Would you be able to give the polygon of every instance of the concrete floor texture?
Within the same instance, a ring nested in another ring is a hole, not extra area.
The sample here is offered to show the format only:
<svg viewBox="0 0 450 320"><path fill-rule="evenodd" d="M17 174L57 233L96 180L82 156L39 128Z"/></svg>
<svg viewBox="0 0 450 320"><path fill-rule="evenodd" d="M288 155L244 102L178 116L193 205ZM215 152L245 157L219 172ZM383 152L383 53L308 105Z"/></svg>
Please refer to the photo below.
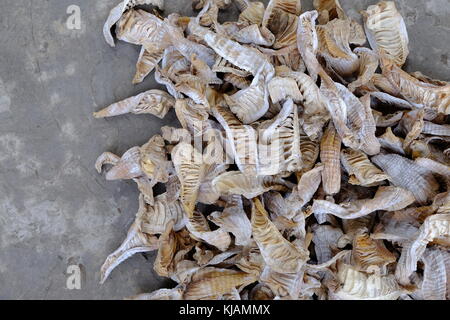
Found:
<svg viewBox="0 0 450 320"><path fill-rule="evenodd" d="M151 266L157 253L137 254L114 270L105 284L99 285L99 269L107 255L119 246L134 218L138 204L138 191L133 181L107 181L93 169L95 160L103 151L110 151L120 155L130 147L143 144L164 125L177 125L176 115L172 111L162 121L150 115L128 115L105 119L93 119L92 113L114 102L152 88L158 88L151 75L142 83L135 86L131 84L139 51L139 47L120 42L112 49L103 39L102 26L110 11L120 0L79 1L75 0L1 0L0 23L0 164L0 299L117 299L171 285L171 282L156 275ZM450 0L397 0L397 4L405 19L409 32L411 53L408 60L408 71L419 70L434 78L450 80ZM192 16L191 0L166 0L165 14L176 12ZM81 8L81 30L67 29L67 8L74 4ZM349 16L359 17L358 12L377 1L340 0ZM82 273L81 288L72 290L67 287L69 265L80 265ZM311 1L302 0L303 8L312 9ZM231 16L237 12L232 4Z"/></svg>

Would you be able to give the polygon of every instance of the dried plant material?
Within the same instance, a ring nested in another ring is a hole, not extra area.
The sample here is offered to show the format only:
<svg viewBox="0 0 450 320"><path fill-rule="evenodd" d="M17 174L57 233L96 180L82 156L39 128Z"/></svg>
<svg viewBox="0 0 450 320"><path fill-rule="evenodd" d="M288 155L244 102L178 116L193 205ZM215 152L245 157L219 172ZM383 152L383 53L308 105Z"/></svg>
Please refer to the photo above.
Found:
<svg viewBox="0 0 450 320"><path fill-rule="evenodd" d="M429 145L425 142L421 140L414 140L409 145L407 150L409 150L411 155L411 158L414 159L421 157L427 158L431 158L433 157L432 152Z"/></svg>
<svg viewBox="0 0 450 320"><path fill-rule="evenodd" d="M320 148L320 144L316 142L311 140L306 135L300 135L300 149L302 157L302 169L296 174L299 179L303 173L308 171L312 169L319 156Z"/></svg>
<svg viewBox="0 0 450 320"><path fill-rule="evenodd" d="M402 119L399 124L398 129L402 131L406 134L403 144L403 149L407 149L412 142L419 137L422 132L424 124L424 119L423 121L424 113L424 109L414 110L404 114Z"/></svg>
<svg viewBox="0 0 450 320"><path fill-rule="evenodd" d="M175 81L179 74L184 74L190 71L190 58L192 57L187 58L180 52L179 52L175 46L168 46L164 51L163 57L161 62L161 66L156 68L155 77L158 73L162 73L169 79Z"/></svg>
<svg viewBox="0 0 450 320"><path fill-rule="evenodd" d="M199 188L199 193L196 201L204 204L214 204L219 200L220 194L213 186L213 180L219 175L223 173L227 170L228 166L224 164L219 164L207 166L206 172ZM215 161L208 158L208 162ZM211 148L215 148L218 146L214 146Z"/></svg>
<svg viewBox="0 0 450 320"><path fill-rule="evenodd" d="M192 137L189 131L183 128L177 128L166 126L162 126L161 129L162 136L170 145L175 144L179 142L184 142L189 143L192 141Z"/></svg>
<svg viewBox="0 0 450 320"><path fill-rule="evenodd" d="M166 229L159 239L160 246L159 247L158 253L153 266L154 269L158 275L168 277L172 272L172 264L174 257L178 250L177 245L177 238L175 233L173 230L173 221L171 221L167 224Z"/></svg>
<svg viewBox="0 0 450 320"><path fill-rule="evenodd" d="M392 107L404 109L420 108L421 106L410 102L392 95L385 92L383 92L375 91L370 93L371 97L375 98L382 103L392 106ZM399 94L401 93L396 93Z"/></svg>
<svg viewBox="0 0 450 320"><path fill-rule="evenodd" d="M414 72L410 73L410 75L423 82L428 83L434 85L439 85L437 86L445 85L449 84L449 82L436 79L433 79L425 75L421 72L419 71Z"/></svg>
<svg viewBox="0 0 450 320"><path fill-rule="evenodd" d="M367 48L356 48L353 52L358 55L359 59L359 73L357 79L348 85L348 89L353 92L359 87L366 85L371 80L377 69L379 64L378 61L378 56L371 50Z"/></svg>
<svg viewBox="0 0 450 320"><path fill-rule="evenodd" d="M215 61L214 51L206 46L202 44L189 39L184 37L183 31L177 26L170 23L165 23L166 27L171 38L171 42L174 47L187 59L191 59L193 53L195 54L209 66L213 65Z"/></svg>
<svg viewBox="0 0 450 320"><path fill-rule="evenodd" d="M298 196L298 201L297 206L302 207L310 201L319 187L321 180L322 172L324 168L323 164L318 164L312 169L303 174L300 178L296 189L292 190L297 194L294 196Z"/></svg>
<svg viewBox="0 0 450 320"><path fill-rule="evenodd" d="M225 81L231 84L235 87L241 89L245 89L249 87L251 83L247 78L236 75L232 73L226 73L224 76L224 81Z"/></svg>
<svg viewBox="0 0 450 320"><path fill-rule="evenodd" d="M272 300L275 298L274 294L271 289L267 286L266 285L258 284L251 291L249 295L249 299L252 300Z"/></svg>
<svg viewBox="0 0 450 320"><path fill-rule="evenodd" d="M169 161L167 161L167 156L166 156L164 143L162 137L158 135L156 135L140 148L141 152L140 164L141 168L145 175L145 177L139 177L136 182L139 183L145 183L144 180L149 180L149 184L153 185L160 182L165 184L169 178L169 172L171 169ZM145 191L141 193L145 195Z"/></svg>
<svg viewBox="0 0 450 320"><path fill-rule="evenodd" d="M259 277L264 267L264 261L259 249L255 243L253 242L251 246L243 247L242 251L237 258L235 263L237 267L241 270Z"/></svg>
<svg viewBox="0 0 450 320"><path fill-rule="evenodd" d="M288 78L275 77L269 82L268 87L270 96L273 103L277 103L283 100L291 99L295 101L302 101L303 99L302 95L295 80Z"/></svg>
<svg viewBox="0 0 450 320"><path fill-rule="evenodd" d="M340 4L338 0L314 0L313 2L314 8L318 11L319 15L318 19L320 24L324 24L335 19L345 19L346 15Z"/></svg>
<svg viewBox="0 0 450 320"><path fill-rule="evenodd" d="M371 230L373 226L373 223L375 215L376 214L372 213L362 217L354 219L346 219L342 220L342 228L345 234L339 239L338 244L338 248L343 248L348 245L353 243L355 236L366 230ZM387 215L388 213L384 213Z"/></svg>
<svg viewBox="0 0 450 320"><path fill-rule="evenodd" d="M364 199L342 203L338 205L332 202L324 200L315 200L311 210L316 214L330 214L345 219L355 219L370 214L370 213L378 210L393 211L402 209L415 202L413 194L407 190L401 188L389 186L390 187L379 187L379 188L373 199Z"/></svg>
<svg viewBox="0 0 450 320"><path fill-rule="evenodd" d="M370 87L369 91L374 91L373 94L377 93L383 96L389 96L395 98L397 98L400 94L400 93L396 87L392 84L390 82L386 77L381 74L377 73L375 73L372 77L368 85ZM409 109L412 106L410 105Z"/></svg>
<svg viewBox="0 0 450 320"><path fill-rule="evenodd" d="M353 241L352 258L354 265L356 265L359 270L368 273L374 273L380 275L386 274L386 265L396 262L396 256L386 249L386 248L381 240L375 240L364 230L356 235Z"/></svg>
<svg viewBox="0 0 450 320"><path fill-rule="evenodd" d="M203 129L204 123L208 118L208 113L204 106L196 104L191 100L185 99L177 99L175 105L175 112L183 128L189 131L190 135L197 136L202 133L200 131Z"/></svg>
<svg viewBox="0 0 450 320"><path fill-rule="evenodd" d="M146 205L146 220L142 224L142 230L149 234L162 234L166 229L167 224L171 221L174 223L173 228L174 231L179 231L185 226L186 222L184 211L182 205L179 200L174 200L169 198L167 193L165 193L155 197L154 205Z"/></svg>
<svg viewBox="0 0 450 320"><path fill-rule="evenodd" d="M303 113L301 119L302 128L308 136L313 140L320 138L324 124L328 121L329 117L328 111L325 104L324 99L321 94L319 89L314 81L307 74L300 72L295 72L289 70L279 73L281 75L295 79L302 96L301 103L303 107Z"/></svg>
<svg viewBox="0 0 450 320"><path fill-rule="evenodd" d="M300 292L300 285L302 278L302 273L283 273L272 270L271 268L266 266L260 278L261 282L269 287L276 296L281 297L288 299L298 299Z"/></svg>
<svg viewBox="0 0 450 320"><path fill-rule="evenodd" d="M407 73L395 65L393 61L382 55L380 62L383 74L390 82L401 94L407 101L416 106L433 109L438 112L446 114L450 114L450 84L437 86L422 82Z"/></svg>
<svg viewBox="0 0 450 320"><path fill-rule="evenodd" d="M151 234L146 233L143 229L143 225L146 221L146 212L145 208L146 206L143 197L140 197L139 202L139 210L134 221L129 230L126 238L117 250L108 256L101 268L101 278L100 282L103 283L108 277L112 270L122 262L136 253L152 251L157 250L159 245L157 237Z"/></svg>
<svg viewBox="0 0 450 320"><path fill-rule="evenodd" d="M447 186L449 185L448 180L450 177L450 165L441 163L429 158L420 158L420 157L415 159L415 163L425 169L435 173L436 174L441 175L442 178L447 179Z"/></svg>
<svg viewBox="0 0 450 320"><path fill-rule="evenodd" d="M192 75L197 76L197 78L201 81L206 84L222 84L222 80L217 77L216 73L212 71L210 67L204 62L195 55L197 54L192 54L191 59L191 67L190 72L191 70Z"/></svg>
<svg viewBox="0 0 450 320"><path fill-rule="evenodd" d="M339 289L335 292L330 292L331 296L337 299L348 300L397 300L404 292L404 291L395 280L393 275L382 276L374 274L372 275L368 275L363 272L358 271L350 265L344 264L340 264L338 273L337 274L337 278L339 282Z"/></svg>
<svg viewBox="0 0 450 320"><path fill-rule="evenodd" d="M258 167L257 144L256 132L251 126L243 125L228 108L217 104L212 110L213 115L225 130L227 137L230 142L235 161L239 169L244 173L250 175L255 175Z"/></svg>
<svg viewBox="0 0 450 320"><path fill-rule="evenodd" d="M231 25L231 24L226 26L232 28L231 26L236 27L227 32L231 34L231 38L241 43L250 44L254 44L264 46L271 46L274 40L274 36L266 29L262 29L259 25L255 24L247 25L246 24L242 25Z"/></svg>
<svg viewBox="0 0 450 320"><path fill-rule="evenodd" d="M162 11L164 7L164 0L124 0L111 10L103 29L104 36L108 44L110 44L113 48L115 45L114 40L111 34L111 27L119 21L123 13L127 10L135 6L140 5L150 4L156 6Z"/></svg>
<svg viewBox="0 0 450 320"><path fill-rule="evenodd" d="M348 106L342 97L335 82L322 70L320 74L322 82L320 90L325 99L327 108L333 122L335 128L341 140L345 146L356 149L360 149L361 143L359 140L350 129L347 124L347 110ZM351 97L349 90L345 91L342 85L342 94L345 94L347 98L351 101L353 106L355 106L355 101L356 97ZM362 113L362 110L357 111Z"/></svg>
<svg viewBox="0 0 450 320"><path fill-rule="evenodd" d="M266 84L272 76L271 74L267 77L262 74L262 72L255 76L249 87L241 90L231 96L225 95L225 99L230 109L242 123L247 124L251 123L261 118L269 109L269 92Z"/></svg>
<svg viewBox="0 0 450 320"><path fill-rule="evenodd" d="M167 90L174 98L178 99L182 99L183 95L177 91L174 84L167 74L165 70L162 70L158 67L156 67L155 72L155 81L160 84L165 86Z"/></svg>
<svg viewBox="0 0 450 320"><path fill-rule="evenodd" d="M287 191L291 185L283 179L269 176L252 176L244 174L238 171L230 171L220 175L213 180L213 186L220 194L227 195L231 195L235 194L242 195L248 199L253 198L266 192L271 190L280 191Z"/></svg>
<svg viewBox="0 0 450 320"><path fill-rule="evenodd" d="M245 78L251 75L252 73L248 71L242 69L232 64L224 58L220 56L217 56L216 60L212 68L212 71L217 72L225 73L229 73Z"/></svg>
<svg viewBox="0 0 450 320"><path fill-rule="evenodd" d="M278 115L271 120L265 121L261 123L258 129L259 133L258 146L258 161L259 165L258 174L263 175L276 175L285 172L291 172L300 170L302 163L301 164L299 125L297 106L289 98L284 104Z"/></svg>
<svg viewBox="0 0 450 320"><path fill-rule="evenodd" d="M197 25L192 20L189 25L189 27L192 32L203 39L217 54L239 68L249 72L255 76L262 71L264 71L263 76L267 76L274 69L264 56L264 55L251 48L243 46L236 42L228 39L223 36Z"/></svg>
<svg viewBox="0 0 450 320"><path fill-rule="evenodd" d="M173 109L181 127L164 126L143 145L132 147L121 156L105 151L94 164L99 173L108 164L107 180L131 179L136 182L139 192L139 210L125 240L106 260L101 269L102 283L115 267L135 253L157 251L153 271L176 282L176 287L130 297L135 300L224 300L403 299L449 299L450 293L450 175L449 82L433 79L419 72L409 73L402 69L408 54L408 37L403 20L393 2L382 1L363 12L365 28L346 14L338 0L313 0L315 11L301 11L301 0L270 0L267 5L260 1L234 0L240 13L236 20L222 21L218 11L228 7L232 0L193 0L192 8L199 11L194 18L173 13L165 17L154 10L153 14L134 6L149 4L162 8L163 0L126 0L112 10L103 30L108 43L114 45L110 29L116 24L116 38L141 47L133 83L139 83L154 70L155 79L165 90L152 89L113 104L93 114L97 119L130 113L147 113L162 118ZM365 48L366 34L372 49ZM383 74L376 73L379 65Z"/></svg>
<svg viewBox="0 0 450 320"><path fill-rule="evenodd" d="M203 6L202 10L199 12L196 19L200 25L207 27L211 26L215 23L217 26L218 20L217 22L219 11L219 6L213 1L207 1Z"/></svg>
<svg viewBox="0 0 450 320"><path fill-rule="evenodd" d="M385 133L379 137L378 138L380 145L384 148L402 155L406 154L403 148L404 143L404 139L401 138L395 135L390 127L388 127Z"/></svg>
<svg viewBox="0 0 450 320"><path fill-rule="evenodd" d="M171 40L165 22L156 16L141 10L137 10L131 9L125 13L118 23L116 33L118 39L141 46L141 50L136 65L136 73L133 79L133 83L140 83L157 65L163 57L164 50L171 45Z"/></svg>
<svg viewBox="0 0 450 320"><path fill-rule="evenodd" d="M389 179L393 184L399 187L404 188L412 192L419 203L424 204L430 199L436 195L439 184L433 176L431 172L417 165L411 160L395 154L385 154L383 155L378 155L372 158L372 162L382 169L390 178Z"/></svg>
<svg viewBox="0 0 450 320"><path fill-rule="evenodd" d="M317 265L306 265L306 269L312 273L316 271L324 271L329 268L334 266L340 261L348 261L351 251L349 250L342 250L330 259L324 263Z"/></svg>
<svg viewBox="0 0 450 320"><path fill-rule="evenodd" d="M325 59L327 66L341 76L348 76L353 74L359 69L360 63L358 55L352 51L350 47L351 25L351 21L347 19L335 19L324 25L320 25L316 27L318 39L319 39L319 54Z"/></svg>
<svg viewBox="0 0 450 320"><path fill-rule="evenodd" d="M258 199L253 199L252 216L252 220L251 218L253 236L260 250L266 264L275 271L282 273L298 273L308 258L307 251L303 248L296 247L282 236L274 225L269 219L268 214L261 203Z"/></svg>
<svg viewBox="0 0 450 320"><path fill-rule="evenodd" d="M363 152L350 149L346 149L341 152L341 160L342 164L349 175L349 183L368 187L377 185L381 182L389 178L386 174L370 162L368 158Z"/></svg>
<svg viewBox="0 0 450 320"><path fill-rule="evenodd" d="M330 260L333 256L334 252L338 251L338 243L339 239L343 236L343 231L339 228L333 227L329 225L316 225L312 227L314 232L312 240L314 244L314 248L317 259L318 264L324 263Z"/></svg>
<svg viewBox="0 0 450 320"><path fill-rule="evenodd" d="M324 166L322 173L322 180L324 191L328 194L335 194L339 192L341 183L340 153L341 147L341 141L332 123L330 123L323 136L320 146L320 158Z"/></svg>
<svg viewBox="0 0 450 320"><path fill-rule="evenodd" d="M398 243L403 245L407 242L413 240L417 233L418 227L412 223L404 221L395 217L395 213L384 213L382 218L382 222L376 225L373 232L370 236L374 239L384 240L389 241L393 243Z"/></svg>
<svg viewBox="0 0 450 320"><path fill-rule="evenodd" d="M200 10L204 8L208 3L208 0L193 0L192 3L192 8L195 10ZM232 0L214 0L214 5L215 5L220 9L224 9L228 7L230 5L231 1Z"/></svg>
<svg viewBox="0 0 450 320"><path fill-rule="evenodd" d="M163 91L155 89L150 90L111 105L106 108L94 113L94 117L99 118L115 116L129 113L140 114L146 113L154 115L161 119L165 117L170 108L174 106L175 102L175 99L167 93Z"/></svg>
<svg viewBox="0 0 450 320"><path fill-rule="evenodd" d="M195 212L188 218L186 227L190 231L191 235L208 243L218 248L219 250L224 251L230 246L231 239L228 233L221 229L211 231L207 221L203 214Z"/></svg>
<svg viewBox="0 0 450 320"><path fill-rule="evenodd" d="M103 164L112 164L113 166L106 174L106 180L132 179L136 182L140 191L145 197L147 202L153 204L153 186L159 182L167 182L169 165L167 160L164 146L164 142L161 136L155 134L147 143L140 147L133 147L123 154L121 158L109 152L103 153L97 160L95 166L100 174Z"/></svg>
<svg viewBox="0 0 450 320"><path fill-rule="evenodd" d="M259 25L262 21L265 9L263 2L253 1L252 2L245 0L239 0L234 2L241 12L237 20L241 22L246 22L250 24L254 24Z"/></svg>
<svg viewBox="0 0 450 320"><path fill-rule="evenodd" d="M357 142L358 149L360 149L369 155L374 155L380 153L380 145L375 136L376 126L372 111L370 107L371 103L370 96L366 95L359 99L346 88L342 85L336 84L338 90L342 99L347 106L347 123L348 127L352 132L351 140ZM352 147L351 143L346 143L347 146ZM342 139L345 145L345 138Z"/></svg>
<svg viewBox="0 0 450 320"><path fill-rule="evenodd" d="M413 272L417 270L417 263L424 253L428 243L440 238L446 238L450 237L450 214L435 214L428 217L422 225L415 239L404 245L395 273L396 277L401 284L409 284L410 282L409 278Z"/></svg>
<svg viewBox="0 0 450 320"><path fill-rule="evenodd" d="M177 287L173 289L160 289L155 291L151 293L145 293L133 296L125 299L126 300L181 300L182 296L182 289L178 287Z"/></svg>
<svg viewBox="0 0 450 320"><path fill-rule="evenodd" d="M187 285L183 295L183 299L188 300L198 300L215 298L219 298L221 295L229 293L235 288L241 286L245 286L255 281L255 277L250 274L243 272L227 269L222 269L209 267L204 269L203 269L195 274Z"/></svg>
<svg viewBox="0 0 450 320"><path fill-rule="evenodd" d="M376 5L370 6L367 10L362 12L365 22L365 26L367 37L372 48L377 52L384 51L390 59L392 59L397 66L401 67L405 62L409 53L408 45L409 41L406 26L402 17L398 11L393 1L381 1Z"/></svg>
<svg viewBox="0 0 450 320"><path fill-rule="evenodd" d="M181 184L180 201L182 202L188 218L192 215L194 210L199 188L206 169L206 165L203 161L202 156L198 151L193 148L191 144L183 143L177 145L172 152L172 158Z"/></svg>
<svg viewBox="0 0 450 320"><path fill-rule="evenodd" d="M449 292L448 280L447 278L450 274L450 261L449 252L437 249L430 249L426 249L421 259L424 264L424 275L420 293L425 300L447 300L450 293Z"/></svg>
<svg viewBox="0 0 450 320"><path fill-rule="evenodd" d="M126 179L130 179L138 177L142 175L143 173L139 164L140 160L140 151L139 147L134 147L126 151L121 158L109 152L106 152L99 156L96 162L95 167L100 174L103 164L112 164L113 166L106 174L106 180Z"/></svg>
<svg viewBox="0 0 450 320"><path fill-rule="evenodd" d="M450 125L441 124L443 125L436 124L432 122L426 121L424 121L422 131L423 134L433 135L440 136L450 136Z"/></svg>
<svg viewBox="0 0 450 320"><path fill-rule="evenodd" d="M316 57L317 52L319 47L319 42L316 30L315 20L317 19L318 15L317 11L308 11L299 16L297 35L297 43L298 49L300 53L310 75L315 83L318 74L322 69Z"/></svg>
<svg viewBox="0 0 450 320"><path fill-rule="evenodd" d="M157 48L149 51L143 46L141 49L136 66L136 72L134 77L132 81L133 84L137 84L142 82L147 75L151 73L151 72L159 63L163 56L164 50L161 48Z"/></svg>
<svg viewBox="0 0 450 320"><path fill-rule="evenodd" d="M383 115L380 111L373 110L373 115L376 125L376 127L387 127L387 130L390 130L391 133L392 131L390 127L395 125L399 123L403 116L403 112L399 111L392 114Z"/></svg>
<svg viewBox="0 0 450 320"><path fill-rule="evenodd" d="M267 29L274 35L275 39L272 45L272 49L279 49L291 46L296 44L296 40L298 16L301 12L301 0L271 0L268 4L263 16L262 27Z"/></svg>
<svg viewBox="0 0 450 320"><path fill-rule="evenodd" d="M245 246L250 244L252 235L251 224L247 217L243 207L242 200L239 196L233 196L231 201L229 201L223 212L215 212L208 216L208 219L221 228L226 231L232 233L235 237L235 241L236 245Z"/></svg>

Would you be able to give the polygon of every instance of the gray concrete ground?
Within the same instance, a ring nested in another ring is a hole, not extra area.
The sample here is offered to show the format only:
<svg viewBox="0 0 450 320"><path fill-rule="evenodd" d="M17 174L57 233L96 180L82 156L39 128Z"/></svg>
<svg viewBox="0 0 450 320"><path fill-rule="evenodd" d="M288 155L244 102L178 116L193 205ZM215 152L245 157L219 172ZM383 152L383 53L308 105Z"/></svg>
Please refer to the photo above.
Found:
<svg viewBox="0 0 450 320"><path fill-rule="evenodd" d="M102 26L110 10L119 0L82 1L78 0L1 0L0 23L0 165L0 299L118 299L135 294L154 290L170 283L156 275L152 269L153 253L146 257L138 254L118 267L103 286L99 286L99 269L106 256L121 243L137 209L137 191L133 182L108 182L94 170L94 161L104 150L120 154L132 146L143 144L164 125L176 123L176 116L171 112L163 121L148 115L136 116L132 115L96 120L90 114L115 101L156 87L152 76L136 87L131 84L139 48L119 42L115 48L108 47L102 36ZM450 0L402 0L397 2L407 22L411 43L408 70L420 70L433 77L450 80ZM84 275L80 290L70 290L66 288L67 267L73 264L81 264ZM81 7L81 30L70 30L66 28L67 8L73 4ZM191 13L191 0L167 0L166 12ZM357 16L358 11L378 1L362 1L340 0L348 13ZM303 1L305 9L311 8L311 1Z"/></svg>

